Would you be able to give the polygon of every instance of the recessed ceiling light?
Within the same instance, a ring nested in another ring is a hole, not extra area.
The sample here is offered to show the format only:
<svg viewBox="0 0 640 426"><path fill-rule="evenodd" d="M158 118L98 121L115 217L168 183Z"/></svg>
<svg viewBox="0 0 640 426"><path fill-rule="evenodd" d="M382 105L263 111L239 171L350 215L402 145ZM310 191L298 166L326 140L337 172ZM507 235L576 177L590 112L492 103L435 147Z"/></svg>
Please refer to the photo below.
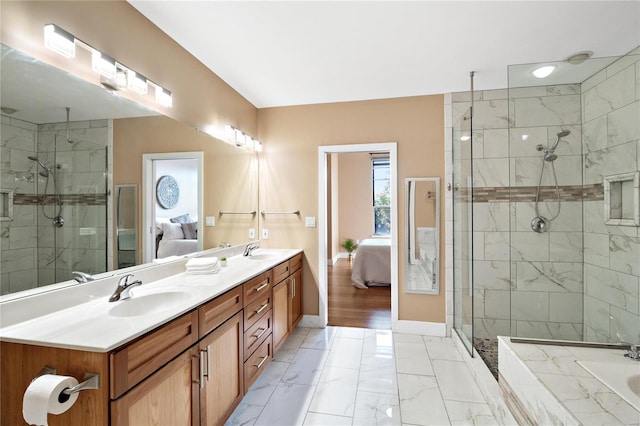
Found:
<svg viewBox="0 0 640 426"><path fill-rule="evenodd" d="M545 78L549 76L556 68L556 66L554 65L544 65L546 66L541 66L533 70L532 73L535 77L540 78Z"/></svg>
<svg viewBox="0 0 640 426"><path fill-rule="evenodd" d="M572 55L566 59L567 62L571 64L576 65L580 64L591 57L594 53L590 51L582 51L584 52L579 52Z"/></svg>

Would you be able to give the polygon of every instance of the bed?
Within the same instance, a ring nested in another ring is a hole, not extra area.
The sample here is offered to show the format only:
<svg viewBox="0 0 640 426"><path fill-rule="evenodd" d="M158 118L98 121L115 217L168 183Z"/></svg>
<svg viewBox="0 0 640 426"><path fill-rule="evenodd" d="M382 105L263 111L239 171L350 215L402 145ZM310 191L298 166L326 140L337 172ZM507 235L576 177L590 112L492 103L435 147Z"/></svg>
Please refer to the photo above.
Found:
<svg viewBox="0 0 640 426"><path fill-rule="evenodd" d="M366 239L361 242L358 247L352 265L352 282L355 287L365 289L369 286L378 285L390 285L391 281L390 262L391 258L390 247L390 239L386 238L376 238L374 239Z"/></svg>
<svg viewBox="0 0 640 426"><path fill-rule="evenodd" d="M157 226L156 241L156 258L163 258L173 256L179 256L192 253L198 250L198 243L196 231L197 227L197 222L181 223L172 223L167 220L160 219L156 219Z"/></svg>

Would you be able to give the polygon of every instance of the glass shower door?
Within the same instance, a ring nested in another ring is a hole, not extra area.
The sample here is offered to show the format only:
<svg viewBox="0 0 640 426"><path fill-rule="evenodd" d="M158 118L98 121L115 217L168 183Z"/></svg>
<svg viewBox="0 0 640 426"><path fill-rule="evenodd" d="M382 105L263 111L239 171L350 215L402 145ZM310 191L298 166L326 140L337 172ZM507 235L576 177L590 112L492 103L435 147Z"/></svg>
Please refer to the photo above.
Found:
<svg viewBox="0 0 640 426"><path fill-rule="evenodd" d="M452 137L453 155L453 214L454 286L454 328L470 353L473 353L473 264L472 249L473 245L472 206L472 186L473 182L472 173L472 109L468 108L458 122L454 124Z"/></svg>

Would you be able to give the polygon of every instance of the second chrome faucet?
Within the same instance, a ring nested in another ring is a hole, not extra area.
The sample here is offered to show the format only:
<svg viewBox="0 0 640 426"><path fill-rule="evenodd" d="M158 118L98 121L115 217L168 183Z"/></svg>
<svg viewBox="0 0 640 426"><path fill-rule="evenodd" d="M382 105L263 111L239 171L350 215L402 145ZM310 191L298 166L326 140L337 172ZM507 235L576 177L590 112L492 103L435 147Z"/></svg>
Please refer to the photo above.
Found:
<svg viewBox="0 0 640 426"><path fill-rule="evenodd" d="M109 302L113 302L121 300L125 300L131 297L130 290L135 287L142 285L142 281L138 280L129 282L129 278L133 278L133 274L127 274L119 280L118 286L112 296L110 297Z"/></svg>

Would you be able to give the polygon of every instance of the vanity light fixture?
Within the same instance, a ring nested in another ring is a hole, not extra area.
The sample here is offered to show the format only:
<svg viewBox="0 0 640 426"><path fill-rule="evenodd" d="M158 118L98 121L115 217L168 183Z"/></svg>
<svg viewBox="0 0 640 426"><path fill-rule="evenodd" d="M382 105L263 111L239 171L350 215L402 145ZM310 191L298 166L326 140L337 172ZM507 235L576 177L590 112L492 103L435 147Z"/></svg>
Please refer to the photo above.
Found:
<svg viewBox="0 0 640 426"><path fill-rule="evenodd" d="M148 93L148 80L142 75L132 70L128 70L127 75L127 79L128 87L136 92L144 95Z"/></svg>
<svg viewBox="0 0 640 426"><path fill-rule="evenodd" d="M554 65L545 65L537 68L532 71L532 73L535 77L540 79L545 78L552 74L556 68L556 66Z"/></svg>
<svg viewBox="0 0 640 426"><path fill-rule="evenodd" d="M165 89L160 86L154 84L155 88L155 90L156 102L161 105L167 107L172 107L172 94L169 90Z"/></svg>
<svg viewBox="0 0 640 426"><path fill-rule="evenodd" d="M119 63L113 58L94 48L90 45L76 37L72 34L54 24L46 24L44 28L44 43L47 48L67 58L75 58L76 44L90 51L92 56L92 70L101 75L100 83L108 89L114 91L125 90L127 87L143 95L147 94L149 85L155 86L156 103L166 107L172 107L172 93L135 71Z"/></svg>
<svg viewBox="0 0 640 426"><path fill-rule="evenodd" d="M75 58L75 37L71 34L59 27L53 24L48 24L44 26L44 37L45 47L67 58Z"/></svg>
<svg viewBox="0 0 640 426"><path fill-rule="evenodd" d="M226 124L225 127L225 142L239 147L258 152L262 152L262 143L254 138L231 125Z"/></svg>
<svg viewBox="0 0 640 426"><path fill-rule="evenodd" d="M112 79L116 74L116 61L109 56L93 48L92 55L92 70L98 73L108 79Z"/></svg>

